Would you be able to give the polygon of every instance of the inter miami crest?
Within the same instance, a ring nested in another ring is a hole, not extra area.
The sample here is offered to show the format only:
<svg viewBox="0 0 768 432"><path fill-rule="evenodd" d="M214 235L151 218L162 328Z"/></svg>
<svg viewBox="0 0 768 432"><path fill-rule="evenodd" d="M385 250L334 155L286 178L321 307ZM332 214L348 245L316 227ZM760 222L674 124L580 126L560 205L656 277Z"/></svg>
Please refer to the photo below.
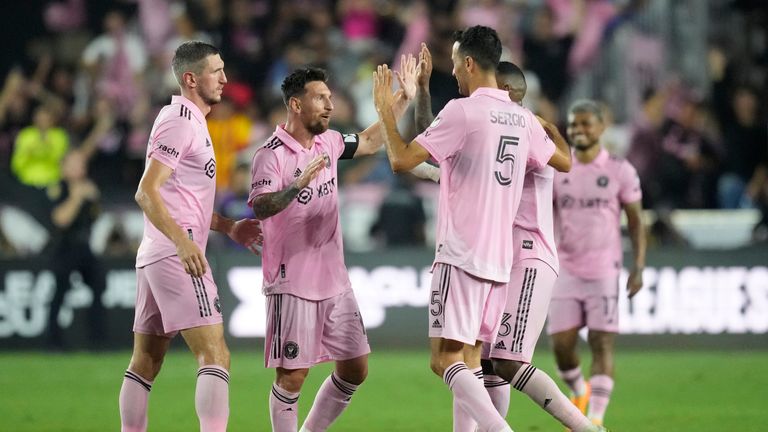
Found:
<svg viewBox="0 0 768 432"><path fill-rule="evenodd" d="M299 352L299 348L298 344L292 341L287 341L283 348L283 353L285 358L290 360L294 359L298 356Z"/></svg>
<svg viewBox="0 0 768 432"><path fill-rule="evenodd" d="M597 182L597 186L603 188L607 187L609 181L608 177L603 175L603 176L598 177Z"/></svg>

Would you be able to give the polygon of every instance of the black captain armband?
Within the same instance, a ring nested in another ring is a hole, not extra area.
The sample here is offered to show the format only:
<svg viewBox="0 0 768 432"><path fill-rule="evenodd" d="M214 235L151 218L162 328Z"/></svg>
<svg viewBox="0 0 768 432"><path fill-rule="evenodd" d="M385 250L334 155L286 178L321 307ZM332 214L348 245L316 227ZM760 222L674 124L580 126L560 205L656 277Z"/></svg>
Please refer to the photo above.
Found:
<svg viewBox="0 0 768 432"><path fill-rule="evenodd" d="M359 138L358 134L343 134L344 150L342 154L339 159L352 159L357 150L359 143Z"/></svg>

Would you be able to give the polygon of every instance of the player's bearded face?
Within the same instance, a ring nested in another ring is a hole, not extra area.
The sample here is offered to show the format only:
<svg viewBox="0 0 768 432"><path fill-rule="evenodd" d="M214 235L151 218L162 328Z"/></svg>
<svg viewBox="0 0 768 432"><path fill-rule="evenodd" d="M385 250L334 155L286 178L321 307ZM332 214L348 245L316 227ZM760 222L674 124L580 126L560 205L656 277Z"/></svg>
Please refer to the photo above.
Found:
<svg viewBox="0 0 768 432"><path fill-rule="evenodd" d="M306 92L301 98L301 109L300 116L302 123L307 130L315 135L321 134L328 130L331 114L333 110L332 96L330 91L325 83L321 81L315 81L305 84Z"/></svg>
<svg viewBox="0 0 768 432"><path fill-rule="evenodd" d="M569 113L568 120L567 133L569 140L574 147L580 150L585 150L599 143L599 139L604 129L604 126L601 120L597 118L594 114L586 112Z"/></svg>
<svg viewBox="0 0 768 432"><path fill-rule="evenodd" d="M197 92L206 104L213 105L220 103L224 85L227 81L224 71L224 63L218 54L206 58L207 64L197 76L198 81Z"/></svg>

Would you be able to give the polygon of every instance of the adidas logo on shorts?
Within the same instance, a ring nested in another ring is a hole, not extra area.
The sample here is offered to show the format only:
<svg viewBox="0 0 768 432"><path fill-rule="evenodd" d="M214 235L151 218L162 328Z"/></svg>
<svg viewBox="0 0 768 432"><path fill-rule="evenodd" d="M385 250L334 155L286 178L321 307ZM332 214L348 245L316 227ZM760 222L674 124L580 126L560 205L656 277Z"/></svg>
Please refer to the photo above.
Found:
<svg viewBox="0 0 768 432"><path fill-rule="evenodd" d="M442 328L442 326L440 322L436 319L432 324L432 328Z"/></svg>
<svg viewBox="0 0 768 432"><path fill-rule="evenodd" d="M504 340L500 341L494 346L494 349L502 350L506 350L507 349L503 341Z"/></svg>

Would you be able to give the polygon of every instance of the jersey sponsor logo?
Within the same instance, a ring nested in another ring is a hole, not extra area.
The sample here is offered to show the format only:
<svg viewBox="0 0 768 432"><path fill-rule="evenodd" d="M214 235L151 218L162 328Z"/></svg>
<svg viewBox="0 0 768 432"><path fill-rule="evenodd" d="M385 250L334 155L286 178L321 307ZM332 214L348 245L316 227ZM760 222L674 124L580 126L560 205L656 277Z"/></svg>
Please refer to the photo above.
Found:
<svg viewBox="0 0 768 432"><path fill-rule="evenodd" d="M522 244L522 248L524 249L531 250L533 249L533 241L531 240L523 240Z"/></svg>
<svg viewBox="0 0 768 432"><path fill-rule="evenodd" d="M499 350L505 350L507 349L502 339L499 342L494 345L494 349Z"/></svg>
<svg viewBox="0 0 768 432"><path fill-rule="evenodd" d="M526 122L524 116L520 114L501 111L490 110L490 122L493 124L508 125L520 127L522 128L526 127Z"/></svg>
<svg viewBox="0 0 768 432"><path fill-rule="evenodd" d="M303 171L298 168L297 167L293 174L294 178L298 178L302 173L302 172Z"/></svg>
<svg viewBox="0 0 768 432"><path fill-rule="evenodd" d="M563 209L570 209L574 208L583 209L595 209L608 208L611 204L611 200L599 197L587 198L581 198L577 199L569 195L563 195L559 201L559 207Z"/></svg>
<svg viewBox="0 0 768 432"><path fill-rule="evenodd" d="M312 187L308 186L307 186L301 190L298 194L297 197L297 201L301 204L305 205L309 203L311 200L313 195L313 191Z"/></svg>
<svg viewBox="0 0 768 432"><path fill-rule="evenodd" d="M432 324L431 327L436 329L441 328L442 328L442 326L439 320L440 319L435 319Z"/></svg>
<svg viewBox="0 0 768 432"><path fill-rule="evenodd" d="M156 144L156 150L167 154L175 158L179 158L179 153L175 148L171 147L169 147L159 142L157 143Z"/></svg>
<svg viewBox="0 0 768 432"><path fill-rule="evenodd" d="M254 188L262 186L266 186L271 185L271 180L269 179L261 179L251 184L251 187Z"/></svg>
<svg viewBox="0 0 768 432"><path fill-rule="evenodd" d="M206 147L210 147L212 145L209 139L206 136Z"/></svg>
<svg viewBox="0 0 768 432"><path fill-rule="evenodd" d="M596 182L598 187L604 188L608 186L609 180L607 176L601 175L603 176L598 177Z"/></svg>
<svg viewBox="0 0 768 432"><path fill-rule="evenodd" d="M333 178L319 185L318 185L316 189L318 198L328 195L334 192L336 185L335 178Z"/></svg>
<svg viewBox="0 0 768 432"><path fill-rule="evenodd" d="M297 343L292 341L287 341L283 348L283 353L285 358L291 360L296 358L299 354L299 347Z"/></svg>
<svg viewBox="0 0 768 432"><path fill-rule="evenodd" d="M205 164L204 169L204 171L207 176L212 179L215 177L216 171L216 161L212 158Z"/></svg>
<svg viewBox="0 0 768 432"><path fill-rule="evenodd" d="M264 148L274 150L283 145L285 144L276 136L270 139L264 146Z"/></svg>

